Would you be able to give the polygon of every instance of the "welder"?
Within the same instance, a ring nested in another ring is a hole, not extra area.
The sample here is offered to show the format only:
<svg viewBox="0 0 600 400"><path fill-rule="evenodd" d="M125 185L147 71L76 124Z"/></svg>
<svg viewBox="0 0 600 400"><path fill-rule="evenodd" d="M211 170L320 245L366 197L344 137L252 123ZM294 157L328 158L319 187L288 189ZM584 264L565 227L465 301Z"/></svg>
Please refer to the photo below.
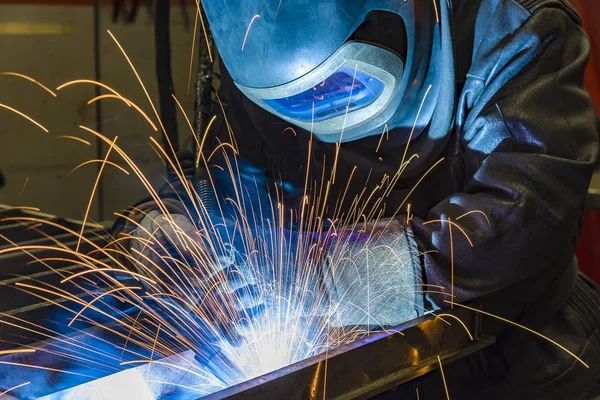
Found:
<svg viewBox="0 0 600 400"><path fill-rule="evenodd" d="M425 284L446 289L426 296L428 308L447 309L450 301L458 303L478 299L484 310L532 328L566 346L590 365L588 370L557 347L532 334L493 319L484 319L482 331L496 337L496 345L445 366L445 376L452 398L521 399L590 399L600 395L600 289L579 273L574 253L586 194L598 153L598 139L592 102L582 83L590 46L578 15L566 0L260 0L202 0L202 4L222 63L219 97L227 118L217 113L206 147L207 151L235 136L236 147L248 170L279 187L288 204L300 204L308 170L309 182L320 181L324 163L337 162L325 215L346 206L361 192L375 189L385 176L394 176L407 153L419 155L406 166L386 200L383 217L395 217L391 234L411 234ZM383 396L387 398L414 398L417 387L421 399L446 398L439 374L431 373ZM191 140L179 156L184 167L193 170L197 145ZM449 241L453 221L457 221L473 243L459 236ZM394 214L410 192L410 218ZM348 201L337 204L342 191Z"/></svg>

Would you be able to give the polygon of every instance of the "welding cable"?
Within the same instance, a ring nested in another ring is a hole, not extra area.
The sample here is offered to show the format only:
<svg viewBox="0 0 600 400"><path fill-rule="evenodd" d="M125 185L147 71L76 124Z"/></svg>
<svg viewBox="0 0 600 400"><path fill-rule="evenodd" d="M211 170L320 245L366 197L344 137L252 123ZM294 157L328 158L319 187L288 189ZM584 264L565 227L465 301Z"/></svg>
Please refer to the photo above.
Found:
<svg viewBox="0 0 600 400"><path fill-rule="evenodd" d="M212 89L213 78L215 77L214 66L211 56L211 49L214 48L213 43L212 36L208 30L206 41L200 41L198 61L199 62L196 85L196 96L194 118L194 127L197 144L204 142L204 136L213 113ZM196 190L208 213L213 213L216 208L216 200L212 186L197 163L195 167L194 181ZM197 160L200 160L199 154L203 149L196 145Z"/></svg>

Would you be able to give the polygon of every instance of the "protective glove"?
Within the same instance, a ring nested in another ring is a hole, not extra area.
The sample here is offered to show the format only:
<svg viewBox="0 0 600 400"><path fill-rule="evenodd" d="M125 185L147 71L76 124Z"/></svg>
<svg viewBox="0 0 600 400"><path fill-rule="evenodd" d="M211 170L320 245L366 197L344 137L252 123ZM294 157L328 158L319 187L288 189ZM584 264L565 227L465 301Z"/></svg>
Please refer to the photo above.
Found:
<svg viewBox="0 0 600 400"><path fill-rule="evenodd" d="M154 297L159 307L167 311L172 319L194 319L195 323L194 336L204 336L198 340L210 345L218 341L220 335L234 344L242 340L235 327L240 322L262 312L264 308L256 286L256 281L246 267L244 259L236 248L228 240L228 236L223 224L213 224L207 228L206 232L201 233L187 217L181 214L171 214L168 218L158 211L152 211L143 218L134 233L135 239L131 243L131 251L139 255L137 271L160 283L155 287L149 288L149 295L163 293ZM185 326L185 321L179 321L179 325Z"/></svg>
<svg viewBox="0 0 600 400"><path fill-rule="evenodd" d="M346 227L336 232L330 230L325 237L326 261L323 265L323 285L328 295L328 306L320 311L329 318L331 326L366 326L379 328L396 326L423 314L424 310L423 298L422 271L418 250L409 227L402 224L399 219L384 219L376 222L363 224L356 227Z"/></svg>

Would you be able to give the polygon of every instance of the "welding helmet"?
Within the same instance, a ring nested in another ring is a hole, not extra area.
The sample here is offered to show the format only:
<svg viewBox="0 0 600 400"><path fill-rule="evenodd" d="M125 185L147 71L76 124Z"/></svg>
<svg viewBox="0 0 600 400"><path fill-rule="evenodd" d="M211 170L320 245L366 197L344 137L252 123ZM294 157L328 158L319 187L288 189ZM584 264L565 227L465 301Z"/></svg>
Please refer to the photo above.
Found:
<svg viewBox="0 0 600 400"><path fill-rule="evenodd" d="M312 132L321 140L327 142L345 142L395 129L408 140L409 132L415 138L431 118L436 105L440 66L440 35L435 0L302 0L292 1L270 0L203 0L204 9L218 50L224 64L236 85L248 98L271 113L294 125Z"/></svg>

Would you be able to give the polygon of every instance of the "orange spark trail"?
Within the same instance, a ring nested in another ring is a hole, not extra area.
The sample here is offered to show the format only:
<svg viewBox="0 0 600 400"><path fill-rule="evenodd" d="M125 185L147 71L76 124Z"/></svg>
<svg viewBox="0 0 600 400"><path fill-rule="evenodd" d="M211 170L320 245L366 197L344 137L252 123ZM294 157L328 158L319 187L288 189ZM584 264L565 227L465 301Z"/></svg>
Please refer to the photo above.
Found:
<svg viewBox="0 0 600 400"><path fill-rule="evenodd" d="M141 290L141 287L123 287L119 288L116 288L105 292L100 295L92 300L83 307L71 320L68 324L69 328L77 318L88 308L94 303L98 300L99 300L105 296L118 291L129 290L133 291L134 290Z"/></svg>
<svg viewBox="0 0 600 400"><path fill-rule="evenodd" d="M82 79L78 80L73 80L65 83L59 86L58 86L56 90L59 91L69 86L76 84L84 84L84 83L97 85L109 91L131 106L129 102L121 95L116 91L107 85L97 81L86 79Z"/></svg>
<svg viewBox="0 0 600 400"><path fill-rule="evenodd" d="M91 143L88 141L81 138L75 136L65 135L60 135L62 136L57 136L57 138L69 139L74 140L80 142L89 146L91 146Z"/></svg>
<svg viewBox="0 0 600 400"><path fill-rule="evenodd" d="M427 90L423 98L419 108L410 134L408 140L407 144L406 144L404 153L402 158L401 165L403 165L406 158L407 153L417 124L423 107L425 102L432 87L432 85L430 85Z"/></svg>
<svg viewBox="0 0 600 400"><path fill-rule="evenodd" d="M95 269L83 271L69 276L61 281L61 285L77 277L91 273L98 272L115 271L136 277L136 278L144 280L155 285L159 284L156 281L149 278L147 276L130 271L126 270L119 270L112 268L95 268ZM49 246L48 249L52 249Z"/></svg>
<svg viewBox="0 0 600 400"><path fill-rule="evenodd" d="M447 400L450 400L450 398L449 394L445 377L441 360L439 355L437 356L438 360L440 369L446 394L446 396Z"/></svg>
<svg viewBox="0 0 600 400"><path fill-rule="evenodd" d="M178 106L188 125L193 136L195 136L194 134L194 130L190 121L181 104L178 100L176 96L173 94L171 94L172 97L175 101Z"/></svg>
<svg viewBox="0 0 600 400"><path fill-rule="evenodd" d="M193 68L193 64L195 49L195 45L197 32L197 28L199 16L199 13L195 13L195 20L193 32L193 38L191 48L191 53L189 66L188 81L186 95L189 95L190 91L192 72Z"/></svg>
<svg viewBox="0 0 600 400"><path fill-rule="evenodd" d="M216 115L212 117L212 118L207 126L206 130L205 131L201 142L198 148L197 157L195 163L196 167L198 167L202 154L202 150L206 139L210 130L210 129L216 118ZM235 151L235 150L232 145L232 149Z"/></svg>
<svg viewBox="0 0 600 400"><path fill-rule="evenodd" d="M201 12L199 0L196 0L197 12L198 16L200 20L204 35L208 51L209 59L211 63L213 62L213 58L211 49L208 37L208 32L203 18Z"/></svg>
<svg viewBox="0 0 600 400"><path fill-rule="evenodd" d="M463 326L469 337L472 342L474 339L468 328L462 320L454 315L445 313L441 313L443 314L437 314L436 317L450 317L455 319Z"/></svg>
<svg viewBox="0 0 600 400"><path fill-rule="evenodd" d="M491 228L491 223L488 217L483 211L477 210L472 210L474 211L470 211L456 218L456 220L459 220L469 215L477 213L483 215L487 222L489 227Z"/></svg>
<svg viewBox="0 0 600 400"><path fill-rule="evenodd" d="M11 387L13 388L8 389L1 393L0 392L0 397L1 397L10 392L21 387L25 386L30 384L32 382L26 382L21 384Z"/></svg>
<svg viewBox="0 0 600 400"><path fill-rule="evenodd" d="M454 222L449 219L447 220L438 219L440 220L431 220L423 223L423 225L428 225L434 223L447 223L450 225L448 226L453 226L460 230L463 234L469 243L472 248L473 246L473 242L461 226Z"/></svg>
<svg viewBox="0 0 600 400"><path fill-rule="evenodd" d="M437 1L436 0L432 0L434 7L436 18L436 22L438 23L440 22L438 9L437 5Z"/></svg>
<svg viewBox="0 0 600 400"><path fill-rule="evenodd" d="M145 94L149 102L158 121L168 145L172 155L176 156L176 152L163 124L159 114L150 95L149 94L141 78L131 60L120 43L112 33L110 30L107 30L108 33L119 48L129 65L137 79ZM176 166L171 162L170 162L176 175L181 182L185 182L184 174L180 164ZM188 196L192 197L191 193L186 185L185 189ZM169 161L170 159L166 160Z"/></svg>
<svg viewBox="0 0 600 400"><path fill-rule="evenodd" d="M126 169L115 163L107 160L102 160L96 159L94 160L89 160L84 162L80 164L69 172L69 176L71 174L80 168L86 165L93 163L105 163L114 167L117 168L123 172L128 175L130 175L130 174Z"/></svg>
<svg viewBox="0 0 600 400"><path fill-rule="evenodd" d="M0 356L15 354L20 353L32 353L36 351L35 349L16 349L14 350L6 350L0 351Z"/></svg>
<svg viewBox="0 0 600 400"><path fill-rule="evenodd" d="M19 77L27 80L39 86L55 97L57 97L56 93L55 93L50 89L38 81L31 77L20 73L12 72L0 72L0 75L7 75Z"/></svg>
<svg viewBox="0 0 600 400"><path fill-rule="evenodd" d="M454 295L454 251L453 244L452 225L452 221L448 217L449 229L450 248L451 270L451 298L453 302L455 298ZM451 309L454 309L453 305L451 305Z"/></svg>
<svg viewBox="0 0 600 400"><path fill-rule="evenodd" d="M152 350L150 357L150 362L147 369L146 380L150 379L149 378L149 374L151 366L154 360L153 359L157 342L159 337L160 333L161 326L159 324L158 326L155 338L153 343Z"/></svg>
<svg viewBox="0 0 600 400"><path fill-rule="evenodd" d="M23 186L20 194L19 199L21 199L26 188L29 180L29 177L27 177Z"/></svg>
<svg viewBox="0 0 600 400"><path fill-rule="evenodd" d="M458 306L479 313L483 314L521 328L542 338L555 345L570 355L587 368L590 366L572 352L557 342L542 334L523 325L517 323L496 315L474 308L459 303L455 303L451 301L444 300L444 302Z"/></svg>
<svg viewBox="0 0 600 400"><path fill-rule="evenodd" d="M105 95L100 95L89 100L87 103L89 105L99 100L109 98L115 98L123 101L130 107L132 107L141 114L144 119L149 123L154 131L158 131L158 128L156 126L146 113L136 104L130 100L126 98L111 94L103 94Z"/></svg>
<svg viewBox="0 0 600 400"><path fill-rule="evenodd" d="M84 218L82 224L82 225L75 252L78 252L80 247L82 237L84 232L87 219L89 214L96 190L100 181L104 168L109 157L113 147L118 137L119 136L115 136L106 154L104 161L101 166L97 176L97 178L92 190Z"/></svg>
<svg viewBox="0 0 600 400"><path fill-rule="evenodd" d="M22 112L11 107L7 105L0 103L0 107L7 109L15 113L28 120L43 130L47 133L49 133L49 130L44 127L44 126L37 122L33 119Z"/></svg>

